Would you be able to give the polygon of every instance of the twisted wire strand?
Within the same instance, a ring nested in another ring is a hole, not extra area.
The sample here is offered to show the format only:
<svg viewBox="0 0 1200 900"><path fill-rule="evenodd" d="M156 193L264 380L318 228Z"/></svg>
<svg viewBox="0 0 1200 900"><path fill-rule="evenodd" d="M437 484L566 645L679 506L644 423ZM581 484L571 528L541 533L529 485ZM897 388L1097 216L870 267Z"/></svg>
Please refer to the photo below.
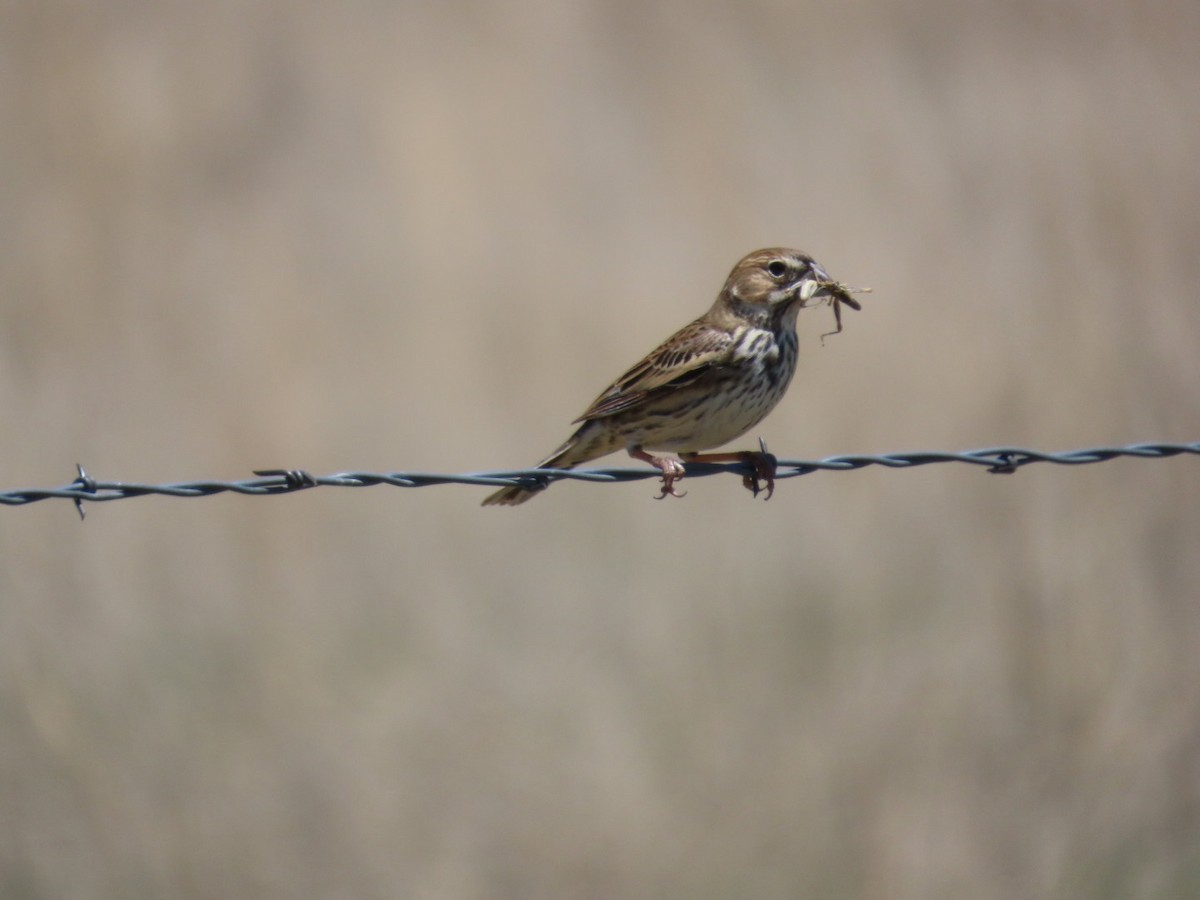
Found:
<svg viewBox="0 0 1200 900"><path fill-rule="evenodd" d="M0 505L20 506L48 499L73 500L82 518L84 502L103 502L140 496L199 497L228 492L255 496L287 494L318 487L366 487L381 485L410 488L454 484L500 487L516 484L543 485L562 480L610 483L661 478L661 473L654 468L518 469L463 474L342 472L326 476L314 476L302 470L255 470L255 478L230 481L208 480L160 484L101 481L87 474L79 465L77 479L63 487L0 491ZM989 473L1011 473L1029 464L1085 465L1119 458L1162 459L1184 454L1200 455L1200 443L1146 443L1117 447L1098 447L1054 453L1015 447L995 447L957 452L926 451L863 455L840 455L817 460L778 459L777 481L821 471L849 471L877 465L889 468L909 468L940 463L961 463L985 468ZM688 479L723 473L752 474L749 464L737 463L687 463L686 472Z"/></svg>

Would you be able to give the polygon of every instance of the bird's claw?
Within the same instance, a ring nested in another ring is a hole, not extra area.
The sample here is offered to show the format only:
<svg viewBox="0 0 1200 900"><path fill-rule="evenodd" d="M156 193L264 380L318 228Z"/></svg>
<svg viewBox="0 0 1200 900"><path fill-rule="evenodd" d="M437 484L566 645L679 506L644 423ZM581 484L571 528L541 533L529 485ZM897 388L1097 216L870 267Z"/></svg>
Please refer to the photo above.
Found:
<svg viewBox="0 0 1200 900"><path fill-rule="evenodd" d="M674 486L675 481L683 477L686 470L680 461L670 458L654 458L653 462L662 472L661 493L654 498L660 500L668 496L683 498L687 493L677 491Z"/></svg>
<svg viewBox="0 0 1200 900"><path fill-rule="evenodd" d="M664 475L661 487L661 492L653 499L660 500L668 496L680 498L685 497L687 492L680 492L675 489L673 485L673 478Z"/></svg>
<svg viewBox="0 0 1200 900"><path fill-rule="evenodd" d="M752 466L752 471L743 477L743 484L755 497L765 488L759 484L761 479L765 484L766 495L763 500L769 500L773 494L777 464L777 458L772 454L765 452L759 452L747 451L743 460Z"/></svg>

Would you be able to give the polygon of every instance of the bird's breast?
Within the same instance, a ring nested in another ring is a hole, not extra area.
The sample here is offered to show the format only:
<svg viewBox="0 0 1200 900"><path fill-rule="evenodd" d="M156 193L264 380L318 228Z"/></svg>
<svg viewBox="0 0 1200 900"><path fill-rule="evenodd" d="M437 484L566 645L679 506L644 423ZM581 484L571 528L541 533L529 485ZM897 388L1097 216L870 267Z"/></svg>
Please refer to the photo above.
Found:
<svg viewBox="0 0 1200 900"><path fill-rule="evenodd" d="M744 379L756 386L755 396L761 396L772 405L779 400L786 389L795 370L797 351L797 339L794 331L788 330L779 333L763 328L745 328L736 340L732 353L734 379Z"/></svg>
<svg viewBox="0 0 1200 900"><path fill-rule="evenodd" d="M698 451L722 445L738 437L761 421L776 405L785 393L796 366L796 337L794 332L778 334L767 329L747 327L737 335L727 364L715 368L708 377L698 380L675 397L670 411L664 410L665 401L649 415L643 415L630 431L636 438L632 441L650 449L680 451Z"/></svg>

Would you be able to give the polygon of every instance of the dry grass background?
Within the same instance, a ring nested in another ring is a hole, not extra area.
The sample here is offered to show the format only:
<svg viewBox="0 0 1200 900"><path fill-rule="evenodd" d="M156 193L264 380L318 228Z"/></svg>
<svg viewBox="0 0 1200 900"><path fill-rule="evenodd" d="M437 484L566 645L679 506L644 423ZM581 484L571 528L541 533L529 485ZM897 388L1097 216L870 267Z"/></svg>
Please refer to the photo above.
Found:
<svg viewBox="0 0 1200 900"><path fill-rule="evenodd" d="M255 467L457 471L529 465L564 438L568 422L613 375L710 302L732 262L757 245L805 247L839 279L876 288L842 335L818 345L829 312L802 315L802 368L786 400L760 431L783 456L1023 444L1048 449L1200 437L1200 7L1190 2L519 3L11 1L0 5L0 484L10 487L67 483L78 459L100 478L149 481L244 477ZM783 483L772 503L752 502L732 477L695 481L685 502L651 502L652 485L561 485L521 510L477 508L484 489L318 491L285 498L145 499L95 507L84 526L65 502L0 511L0 895L9 898L557 897L1172 898L1200 895L1200 463L1187 459L1028 469L1007 478L954 467L811 476Z"/></svg>

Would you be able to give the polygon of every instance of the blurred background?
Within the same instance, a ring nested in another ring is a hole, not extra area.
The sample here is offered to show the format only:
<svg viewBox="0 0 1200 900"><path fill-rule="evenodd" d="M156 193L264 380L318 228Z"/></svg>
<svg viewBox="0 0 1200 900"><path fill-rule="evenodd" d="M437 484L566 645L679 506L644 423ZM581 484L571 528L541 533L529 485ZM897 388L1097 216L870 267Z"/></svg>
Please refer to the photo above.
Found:
<svg viewBox="0 0 1200 900"><path fill-rule="evenodd" d="M65 485L80 461L99 479L151 482L246 477L257 467L460 472L530 466L567 436L569 423L610 379L711 303L733 262L758 246L798 245L843 281L875 288L835 338L828 308L801 315L801 366L788 397L758 431L782 458L1015 444L1049 450L1200 438L1200 5L1190 2L524 2L233 2L8 0L0 15L0 487ZM93 506L85 524L66 501L0 510L0 896L7 898L549 898L553 897L1176 898L1200 895L1200 460L1186 457L992 475L963 466L814 475L781 483L771 503L754 502L732 475L690 482L686 501L653 502L654 484L561 484L521 509L479 509L484 488L318 490L280 498L143 499Z"/></svg>

